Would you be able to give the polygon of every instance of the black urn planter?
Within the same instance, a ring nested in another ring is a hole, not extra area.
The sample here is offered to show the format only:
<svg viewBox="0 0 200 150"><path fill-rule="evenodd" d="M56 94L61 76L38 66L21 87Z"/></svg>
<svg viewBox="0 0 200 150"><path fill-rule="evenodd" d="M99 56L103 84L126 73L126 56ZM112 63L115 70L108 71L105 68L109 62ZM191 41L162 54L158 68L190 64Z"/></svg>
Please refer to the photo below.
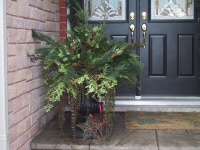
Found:
<svg viewBox="0 0 200 150"><path fill-rule="evenodd" d="M104 102L99 102L94 99L91 95L86 95L84 98L84 102L83 100L78 110L79 114L83 115L87 115L88 117L88 114L93 114L100 113L100 105Z"/></svg>
<svg viewBox="0 0 200 150"><path fill-rule="evenodd" d="M84 99L81 104L78 110L79 115L80 114L77 121L79 123L85 123L87 120L90 114L91 115L100 114L102 110L100 110L102 106L103 102L99 102L94 99L91 95L85 95ZM76 132L75 137L78 138L82 139L83 137L83 130L79 129L81 128L76 128ZM87 138L89 139L93 139L95 138L91 136L91 137Z"/></svg>

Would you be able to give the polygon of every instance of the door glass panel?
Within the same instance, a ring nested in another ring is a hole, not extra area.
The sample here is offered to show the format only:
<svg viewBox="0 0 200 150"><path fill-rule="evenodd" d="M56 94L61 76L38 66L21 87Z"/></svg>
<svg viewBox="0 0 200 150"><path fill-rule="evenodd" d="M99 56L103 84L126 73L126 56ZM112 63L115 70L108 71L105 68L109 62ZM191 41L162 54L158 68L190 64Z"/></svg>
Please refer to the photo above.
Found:
<svg viewBox="0 0 200 150"><path fill-rule="evenodd" d="M89 20L93 21L106 20L126 20L126 4L127 0L84 0L85 4L85 10L87 10L89 14Z"/></svg>
<svg viewBox="0 0 200 150"><path fill-rule="evenodd" d="M181 20L190 20L194 19L194 0L151 0L151 19L154 20L174 20L172 19Z"/></svg>

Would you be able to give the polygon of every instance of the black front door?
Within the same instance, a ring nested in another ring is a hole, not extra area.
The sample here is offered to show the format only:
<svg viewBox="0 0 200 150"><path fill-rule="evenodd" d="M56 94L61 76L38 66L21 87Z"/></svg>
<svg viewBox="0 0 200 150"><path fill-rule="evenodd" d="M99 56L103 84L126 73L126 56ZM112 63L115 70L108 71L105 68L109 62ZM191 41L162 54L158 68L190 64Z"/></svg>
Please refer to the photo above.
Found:
<svg viewBox="0 0 200 150"><path fill-rule="evenodd" d="M118 0L118 4L118 8L114 7L117 0L104 0L100 2L108 3L113 8L120 10L126 8L125 13L125 20L107 20L107 31L110 38L123 40L126 42L139 42L144 43L144 46L137 50L133 51L139 55L141 61L144 65L144 71L140 78L140 82L141 90L126 87L117 89L118 95L128 96L132 95L151 96L157 95L162 96L195 96L200 95L199 68L199 46L200 40L198 39L199 35L198 31L200 26L198 23L197 14L197 9L194 5L192 0L122 0ZM134 25L135 29L132 35L130 28L130 25ZM123 2L127 3L124 6ZM123 11L119 14L122 15Z"/></svg>
<svg viewBox="0 0 200 150"><path fill-rule="evenodd" d="M173 1L169 0L161 9L163 12L149 11L153 4L149 1L144 0L140 0L140 15L143 12L163 14L162 19L150 19L153 14L149 15L149 19L140 19L140 27L143 23L147 24L146 48L140 49L140 53L141 61L145 64L144 72L141 78L141 89L142 87L141 95L153 95L188 96L200 95L199 68L199 63L198 44L200 40L198 40L199 33L198 30L200 26L196 20L196 16L194 7L188 6L185 8L185 5L181 4L185 1L179 0ZM169 19L165 16L169 16L171 14L164 14L163 7L167 7L169 9L173 10L173 7L177 7L172 14L173 17L170 16ZM187 9L187 11L190 9L191 12L180 11L180 10ZM142 39L142 34L140 30L140 42ZM194 14L192 19L187 16ZM174 16L175 20L172 19ZM160 1L155 1L158 3Z"/></svg>

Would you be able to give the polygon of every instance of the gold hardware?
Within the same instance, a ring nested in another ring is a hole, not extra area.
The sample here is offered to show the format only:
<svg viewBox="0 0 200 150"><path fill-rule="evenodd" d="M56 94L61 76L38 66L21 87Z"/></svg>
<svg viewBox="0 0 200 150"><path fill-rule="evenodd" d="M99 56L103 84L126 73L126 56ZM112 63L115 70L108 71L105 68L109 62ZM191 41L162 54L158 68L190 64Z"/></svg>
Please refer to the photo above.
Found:
<svg viewBox="0 0 200 150"><path fill-rule="evenodd" d="M143 32L143 48L146 48L146 42L145 44L146 38L146 36L147 26L144 22L141 27Z"/></svg>
<svg viewBox="0 0 200 150"><path fill-rule="evenodd" d="M135 26L136 25L132 24L130 26L131 35L132 43L134 43L134 36Z"/></svg>
<svg viewBox="0 0 200 150"><path fill-rule="evenodd" d="M147 13L146 12L142 12L142 19L147 19Z"/></svg>
<svg viewBox="0 0 200 150"><path fill-rule="evenodd" d="M131 20L134 20L135 18L135 13L133 12L131 12L130 15Z"/></svg>

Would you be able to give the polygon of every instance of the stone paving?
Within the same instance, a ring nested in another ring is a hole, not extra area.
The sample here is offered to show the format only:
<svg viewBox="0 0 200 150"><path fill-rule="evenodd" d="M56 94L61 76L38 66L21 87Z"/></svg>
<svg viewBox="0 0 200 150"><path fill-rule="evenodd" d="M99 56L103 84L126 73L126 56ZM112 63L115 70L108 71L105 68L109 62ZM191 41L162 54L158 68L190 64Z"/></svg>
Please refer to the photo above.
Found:
<svg viewBox="0 0 200 150"><path fill-rule="evenodd" d="M200 131L170 130L128 130L123 128L124 113L116 113L116 118L112 134L105 136L100 140L90 140L84 141L80 139L73 140L72 135L70 128L70 124L68 123L66 124L63 132L61 132L58 124L58 120L56 119L49 124L48 127L43 130L34 140L31 144L32 150L200 150ZM70 120L68 115L66 120Z"/></svg>

